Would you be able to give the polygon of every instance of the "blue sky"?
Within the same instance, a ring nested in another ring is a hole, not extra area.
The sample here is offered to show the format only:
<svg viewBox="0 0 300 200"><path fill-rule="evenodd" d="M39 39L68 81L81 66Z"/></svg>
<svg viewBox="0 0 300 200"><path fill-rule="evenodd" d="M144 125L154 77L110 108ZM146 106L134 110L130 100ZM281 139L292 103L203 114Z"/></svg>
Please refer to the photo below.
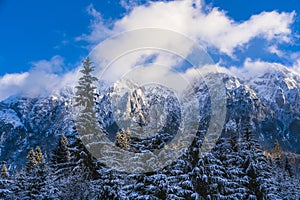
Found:
<svg viewBox="0 0 300 200"><path fill-rule="evenodd" d="M91 16L86 12L86 8L92 3L97 10L102 14L103 18L109 22L126 14L126 9L121 6L120 2L116 1L92 1L72 0L61 1L55 0L47 1L31 0L27 1L7 0L2 0L0 3L0 25L1 29L0 34L1 41L0 52L0 76L8 73L23 72L29 70L32 62L45 59L49 59L55 55L61 55L64 59L66 64L65 68L72 68L75 63L88 53L82 42L76 42L74 39L84 33L88 33ZM246 20L254 14L258 14L263 11L268 11L277 10L280 12L290 12L294 10L300 14L300 0L291 0L283 2L280 0L267 0L263 1L257 0L247 0L243 1L233 0L213 0L206 2L225 10L229 16L235 20L240 21ZM299 39L294 46L283 46L287 51L290 47L292 52L300 48ZM300 20L298 15L294 26L294 31L300 33ZM258 41L257 49L260 49ZM273 60L279 60L274 57Z"/></svg>
<svg viewBox="0 0 300 200"><path fill-rule="evenodd" d="M0 34L1 41L0 54L0 76L6 73L23 72L28 70L31 66L31 62L50 58L55 55L60 55L65 58L65 61L71 65L79 60L81 56L87 55L87 51L79 42L75 42L75 38L88 31L89 24L91 17L86 11L87 6L91 3L97 8L99 7L103 16L107 19L118 17L115 13L121 13L125 11L119 6L107 1L92 1L72 0L61 1L55 0L47 1L31 0L27 1L9 0L0 1L0 25L1 29Z"/></svg>
<svg viewBox="0 0 300 200"><path fill-rule="evenodd" d="M241 1L235 0L213 0L205 2L210 2L212 5L220 8L226 11L229 17L230 17L237 21L243 21L249 19L252 15L261 13L262 12L269 12L273 11L284 12L291 12L295 11L297 15L295 16L295 20L291 27L294 35L300 35L300 0L293 0L284 2L280 0L263 0L265 1L257 0L245 0ZM292 60L288 59L271 54L263 50L266 44L264 40L254 39L253 41L247 50L248 52L238 53L239 60L235 61L236 60L229 59L228 64L233 64L240 65L246 57L250 56L255 59L260 59L272 62L277 62L282 63L288 65L292 65ZM286 51L286 53L296 52L300 52L300 38L295 37L293 43L294 44L285 44L279 45L282 50Z"/></svg>
<svg viewBox="0 0 300 200"><path fill-rule="evenodd" d="M47 73L56 74L64 74L77 67L82 59L89 54L91 47L113 34L139 26L144 23L137 20L142 19L151 26L156 23L151 21L151 17L142 14L153 12L153 21L156 15L164 14L158 8L163 6L156 0L150 8L146 0L123 0L119 1L107 0L96 0L92 1L72 0L60 1L56 0L46 1L30 0L26 1L8 0L0 0L0 38L1 42L0 51L0 82L6 74L20 74L40 68L46 69ZM216 29L209 32L203 32L199 30L184 31L188 28L182 28L183 34L199 34L194 38L207 40L207 49L215 62L221 62L225 67L235 66L240 67L248 59L270 62L276 62L292 67L300 58L300 0L289 0L284 2L280 0L208 0L196 9L202 10L195 14L206 13L205 20L211 14L214 20L222 26L222 20L227 24L224 31ZM169 5L170 13L174 8L174 16L181 18L179 14L181 10L176 8L182 6L182 10L188 10L182 13L182 19L190 17L186 12L193 7L180 4L176 5ZM241 38L237 41L227 33L234 29L233 35L239 33L245 27L249 28L249 37ZM148 5L148 8L138 9L138 5ZM222 40L217 41L219 37L227 38L224 45ZM212 40L209 34L216 35L216 41ZM282 24L276 23L276 19L282 20ZM251 20L254 15L258 15L257 19ZM201 16L196 19L201 22ZM126 22L125 17L131 19ZM268 19L275 19L270 21L268 26ZM175 31L182 31L178 27ZM228 38L234 41L227 42ZM168 3L164 0L166 8ZM261 12L269 12L265 15ZM213 11L214 7L218 12ZM8 79L4 79L6 84Z"/></svg>

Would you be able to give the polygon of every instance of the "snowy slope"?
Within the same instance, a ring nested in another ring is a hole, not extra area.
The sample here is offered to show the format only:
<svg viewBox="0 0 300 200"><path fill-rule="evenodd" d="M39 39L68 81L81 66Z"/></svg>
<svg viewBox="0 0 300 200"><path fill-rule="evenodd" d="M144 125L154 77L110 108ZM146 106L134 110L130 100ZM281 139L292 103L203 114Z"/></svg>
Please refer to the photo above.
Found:
<svg viewBox="0 0 300 200"><path fill-rule="evenodd" d="M219 76L225 84L227 99L227 111L223 134L228 134L242 130L247 122L254 127L264 147L269 148L273 147L274 141L278 137L282 148L294 152L300 153L300 103L299 99L300 85L300 76L287 69L277 66L249 79L245 78L240 79L234 76L224 72ZM47 97L34 98L24 97L12 97L0 103L0 159L16 166L22 166L30 148L40 145L48 156L62 133L68 136L75 134L72 119L71 99L73 94L71 90L65 90L54 93ZM156 86L140 87L129 85L132 83L123 83L122 87L136 88L129 93L122 92L120 88L112 87L104 89L98 99L97 111L99 121L109 134L110 139L114 140L115 134L121 127L116 118L134 121L129 127L137 133L143 133L144 141L139 140L135 143L136 151L145 148L158 148L173 138L174 130L178 129L181 118L181 112L179 103L172 91ZM194 87L200 103L200 129L205 129L209 123L210 115L210 98L208 89L203 81L198 81ZM151 135L149 130L157 130L158 136ZM125 106L119 108L114 106L116 101Z"/></svg>
<svg viewBox="0 0 300 200"><path fill-rule="evenodd" d="M18 167L24 164L28 151L33 147L40 146L48 155L56 144L58 139L62 133L69 135L74 133L72 129L73 125L69 109L67 105L70 101L70 96L62 92L61 93L52 95L47 97L34 98L24 97L12 97L0 103L0 123L1 145L0 160L4 161Z"/></svg>

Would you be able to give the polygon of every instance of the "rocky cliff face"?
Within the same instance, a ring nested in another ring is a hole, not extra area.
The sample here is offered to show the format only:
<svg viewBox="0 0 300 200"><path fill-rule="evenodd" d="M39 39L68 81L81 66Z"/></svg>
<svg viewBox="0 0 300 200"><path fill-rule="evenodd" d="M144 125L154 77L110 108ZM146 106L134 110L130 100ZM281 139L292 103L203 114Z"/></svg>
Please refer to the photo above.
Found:
<svg viewBox="0 0 300 200"><path fill-rule="evenodd" d="M239 79L234 76L224 73L218 76L225 83L227 99L227 111L223 134L228 134L240 131L248 124L253 126L264 148L273 148L274 141L278 138L282 148L293 152L300 153L300 103L299 99L300 89L300 76L285 68L274 67L257 76L247 79ZM133 145L136 151L146 148L151 149L159 148L170 140L179 128L182 115L179 101L174 93L169 89L155 85L138 87L132 83L128 82L115 85L102 91L96 106L99 121L107 132L110 139L114 141L116 132L121 128L129 128L136 136ZM36 98L24 97L12 97L0 103L0 160L11 163L15 166L20 166L24 164L27 154L31 147L41 146L48 156L62 133L69 137L75 134L71 107L72 91L64 90L45 97ZM209 123L211 111L209 90L203 81L198 81L194 86L194 90L199 100L200 129L204 129Z"/></svg>
<svg viewBox="0 0 300 200"><path fill-rule="evenodd" d="M59 93L46 97L35 98L25 97L12 97L0 103L0 127L1 141L0 160L13 164L13 166L23 166L30 148L40 146L44 152L45 151L48 156L57 143L58 139L62 133L68 135L73 134L73 123L71 119L71 114L68 105L70 103L69 94L63 93Z"/></svg>
<svg viewBox="0 0 300 200"><path fill-rule="evenodd" d="M295 152L300 153L300 115L300 103L299 99L300 85L300 79L299 75L286 68L275 66L272 68L266 69L264 73L256 76L249 80L245 80L244 84L249 86L257 95L265 107L265 111L266 115L265 119L261 121L260 128L261 131L264 135L266 145L274 140L275 138L279 139L280 144L284 145L287 149Z"/></svg>

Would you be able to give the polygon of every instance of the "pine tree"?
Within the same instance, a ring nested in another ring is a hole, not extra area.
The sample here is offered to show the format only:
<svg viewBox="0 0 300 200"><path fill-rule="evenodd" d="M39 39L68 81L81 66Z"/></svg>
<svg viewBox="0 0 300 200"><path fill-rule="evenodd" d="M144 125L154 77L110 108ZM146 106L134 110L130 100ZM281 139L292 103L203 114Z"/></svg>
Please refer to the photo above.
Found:
<svg viewBox="0 0 300 200"><path fill-rule="evenodd" d="M223 158L220 155L224 154L222 146L224 145L224 139L218 141L216 145L211 152L204 157L199 159L198 163L193 170L193 184L197 193L199 194L200 198L209 199L226 199L226 190L227 186L226 185L229 181L226 175L226 169L222 161Z"/></svg>
<svg viewBox="0 0 300 200"><path fill-rule="evenodd" d="M148 195L152 198L149 199L167 199L168 186L169 184L165 170L159 170L159 171L152 173L145 177L144 181L146 186L145 189L146 195Z"/></svg>
<svg viewBox="0 0 300 200"><path fill-rule="evenodd" d="M28 173L33 170L36 166L38 162L37 163L35 152L33 148L32 147L28 154L27 159L28 157L28 161L26 165L26 169Z"/></svg>
<svg viewBox="0 0 300 200"><path fill-rule="evenodd" d="M2 178L8 178L9 174L8 176L8 172L5 162L2 166L1 175Z"/></svg>
<svg viewBox="0 0 300 200"><path fill-rule="evenodd" d="M83 154L88 151L96 155L99 153L99 149L101 149L101 139L105 136L103 132L101 127L96 118L96 113L94 109L95 105L96 94L95 93L96 88L93 83L98 80L96 77L92 76L92 72L93 72L95 68L89 58L88 56L83 62L83 68L81 71L82 75L76 87L77 90L75 94L75 107L80 111L76 117L75 122L76 126L75 129L78 134L80 138L76 138L75 140L81 139L81 142L75 141L78 145L84 145L79 151Z"/></svg>
<svg viewBox="0 0 300 200"><path fill-rule="evenodd" d="M68 143L67 139L63 133L61 137L61 138L58 143L56 148L53 151L51 160L52 164L53 165L57 165L56 167L60 167L58 165L63 164L65 164L70 161L70 152L68 147Z"/></svg>
<svg viewBox="0 0 300 200"><path fill-rule="evenodd" d="M255 199L255 198L260 199L274 199L278 198L277 193L278 193L274 178L272 176L272 171L271 164L263 154L261 148L252 131L247 128L242 134L241 148L240 154L244 160L243 167L245 171L248 178L248 182L246 186L247 186L250 191L250 198Z"/></svg>
<svg viewBox="0 0 300 200"><path fill-rule="evenodd" d="M130 139L130 132L128 128L126 133L124 129L121 129L123 130L119 130L121 131L117 133L116 138L116 146L120 147L121 148L129 149L130 147L130 143L129 145Z"/></svg>
<svg viewBox="0 0 300 200"><path fill-rule="evenodd" d="M96 112L94 111L95 103L95 93L96 87L92 84L99 79L95 78L97 77L92 76L92 72L93 72L95 68L89 58L88 56L83 62L83 69L79 71L82 73L82 77L79 78L78 86L76 86L75 101L75 105L79 110L79 114L75 120L77 133L79 133L84 144L86 145L95 141L93 137L98 133L99 129L99 125L96 119Z"/></svg>
<svg viewBox="0 0 300 200"><path fill-rule="evenodd" d="M28 161L26 167L26 179L25 177L26 182L27 183L23 182L25 189L24 187L23 195L28 198L40 198L44 195L41 193L45 192L46 181L48 172L43 153L42 152L41 147L37 146L35 151L34 152L33 148L29 151L28 156L27 155Z"/></svg>
<svg viewBox="0 0 300 200"><path fill-rule="evenodd" d="M35 159L37 163L37 164L41 164L45 163L44 155L43 154L40 147L38 146L37 145L35 155Z"/></svg>
<svg viewBox="0 0 300 200"><path fill-rule="evenodd" d="M22 169L23 170L18 171L14 176L14 183L11 189L13 193L13 197L15 197L11 199L30 199L29 196L30 191L28 191L28 187L27 172Z"/></svg>
<svg viewBox="0 0 300 200"><path fill-rule="evenodd" d="M56 199L61 198L61 197L66 189L66 184L68 181L72 171L72 167L74 167L74 163L73 166L70 161L70 153L68 145L68 141L64 134L63 134L58 142L57 146L53 151L51 157L51 161L50 165L51 169L50 174L47 178L47 182L49 183L46 187L47 193L47 197L51 199Z"/></svg>
<svg viewBox="0 0 300 200"><path fill-rule="evenodd" d="M87 150L85 146L79 138L75 136L74 141L70 146L70 154L71 154L69 166L70 166L70 175L64 180L73 187L67 187L69 186L64 184L63 189L63 198L78 199L90 199L94 193L90 190L93 188L92 181L99 179L99 173L97 172L98 168L96 164L96 160L92 157L91 153Z"/></svg>
<svg viewBox="0 0 300 200"><path fill-rule="evenodd" d="M231 134L231 136L228 140L223 146L224 150L225 149L223 154L221 154L222 159L221 159L226 170L226 177L228 180L225 185L224 193L227 198L230 199L248 199L249 197L249 190L246 186L248 182L248 179L243 169L243 158L241 154L239 149L240 149L238 141L237 134Z"/></svg>
<svg viewBox="0 0 300 200"><path fill-rule="evenodd" d="M0 199L10 199L12 198L12 194L11 187L13 183L11 179L10 180L8 172L5 162L2 166L0 181Z"/></svg>
<svg viewBox="0 0 300 200"><path fill-rule="evenodd" d="M79 136L75 136L74 141L70 149L71 157L70 162L73 166L71 175L68 182L74 186L71 188L65 188L69 191L70 197L86 199L91 197L92 193L90 192L91 184L93 181L99 178L99 175L97 171L97 167L95 159L92 156L90 152L95 153L99 150L99 144L98 142L100 137L103 137L102 130L96 117L95 107L96 103L96 98L97 94L95 94L96 88L94 84L98 79L92 75L95 68L88 56L83 62L82 68L80 71L82 75L79 79L78 84L76 87L75 100L75 106L79 112L75 120L76 125L75 129Z"/></svg>
<svg viewBox="0 0 300 200"><path fill-rule="evenodd" d="M285 158L285 163L284 168L289 177L292 177L293 175L293 170L288 157L287 155Z"/></svg>
<svg viewBox="0 0 300 200"><path fill-rule="evenodd" d="M194 190L194 186L191 180L191 167L190 163L187 158L184 156L178 160L173 164L172 165L167 167L168 184L167 195L167 199L183 199L190 200L195 199L193 195L194 195L195 191Z"/></svg>
<svg viewBox="0 0 300 200"><path fill-rule="evenodd" d="M279 141L276 139L274 146L274 150L273 150L275 158L279 158L278 159L280 158L282 153L280 147Z"/></svg>

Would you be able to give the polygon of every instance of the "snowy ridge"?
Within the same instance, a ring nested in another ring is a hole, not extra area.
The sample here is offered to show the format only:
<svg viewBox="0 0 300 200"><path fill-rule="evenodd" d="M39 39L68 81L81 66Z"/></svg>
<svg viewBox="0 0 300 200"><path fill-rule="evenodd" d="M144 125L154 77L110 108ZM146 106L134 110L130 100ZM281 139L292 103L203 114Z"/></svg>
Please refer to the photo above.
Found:
<svg viewBox="0 0 300 200"><path fill-rule="evenodd" d="M225 84L227 95L227 114L224 129L227 133L242 130L244 118L249 120L259 136L264 147L268 149L272 147L277 137L283 149L294 152L300 153L300 138L298 130L300 130L300 77L288 69L277 66L249 79L240 79L222 70L221 76ZM74 135L71 106L73 90L68 87L61 91L54 91L50 96L37 98L21 97L12 97L0 102L0 133L2 142L0 160L13 162L17 165L23 162L29 149L37 145L47 148L51 151L55 142L63 132L66 135ZM157 140L160 136L155 137L146 131L155 129L161 133L170 133L163 141L167 141L172 138L172 130L179 126L181 113L179 103L172 92L160 87L150 86L144 86L139 88L129 82L120 84L122 87L113 87L106 88L102 86L101 92L97 100L97 110L99 122L109 133L109 139L114 140L114 135L120 128L116 122L113 105L116 100L125 104L125 110L119 110L120 118L135 121L135 126L128 127L138 132L145 132L145 138ZM210 114L209 100L210 102L209 92L204 81L195 83L195 91L199 98L201 127L204 129L209 122ZM131 89L131 93L121 92L123 86L124 91ZM147 144L146 140L143 144L135 144L138 146ZM149 148L157 148L150 145ZM10 151L20 152L16 154ZM19 161L15 161L18 157Z"/></svg>

